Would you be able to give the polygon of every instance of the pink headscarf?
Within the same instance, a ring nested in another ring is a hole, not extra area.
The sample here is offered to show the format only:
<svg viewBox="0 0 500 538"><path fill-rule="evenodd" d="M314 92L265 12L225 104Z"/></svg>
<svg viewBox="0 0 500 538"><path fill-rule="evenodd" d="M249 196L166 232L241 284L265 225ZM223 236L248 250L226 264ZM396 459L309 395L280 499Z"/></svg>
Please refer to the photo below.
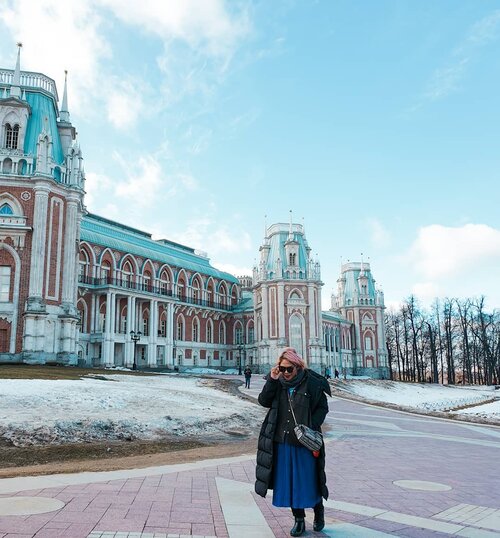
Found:
<svg viewBox="0 0 500 538"><path fill-rule="evenodd" d="M283 350L280 356L279 361L280 363L283 358L287 360L293 365L301 369L305 369L306 365L305 361L299 356L294 348L288 347Z"/></svg>

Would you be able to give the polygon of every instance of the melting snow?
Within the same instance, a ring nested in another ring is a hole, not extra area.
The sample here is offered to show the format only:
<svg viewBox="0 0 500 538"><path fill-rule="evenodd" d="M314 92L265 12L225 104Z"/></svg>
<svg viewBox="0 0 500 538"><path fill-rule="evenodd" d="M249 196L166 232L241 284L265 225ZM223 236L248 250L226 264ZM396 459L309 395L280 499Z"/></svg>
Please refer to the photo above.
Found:
<svg viewBox="0 0 500 538"><path fill-rule="evenodd" d="M420 384L391 381L352 381L339 385L343 390L367 399L425 410L446 411L466 406L474 406L455 411L459 413L474 414L485 417L500 419L500 391L491 386L474 387L446 386L431 384ZM495 402L484 404L482 402L488 402L497 397Z"/></svg>
<svg viewBox="0 0 500 538"><path fill-rule="evenodd" d="M203 380L192 378L184 378L177 375L141 376L106 375L98 378L88 377L78 380L2 380L0 392L0 435L17 446L117 439L158 439L166 435L187 436L200 433L213 434L236 428L256 428L262 419L262 411L258 406L232 395L205 385Z"/></svg>

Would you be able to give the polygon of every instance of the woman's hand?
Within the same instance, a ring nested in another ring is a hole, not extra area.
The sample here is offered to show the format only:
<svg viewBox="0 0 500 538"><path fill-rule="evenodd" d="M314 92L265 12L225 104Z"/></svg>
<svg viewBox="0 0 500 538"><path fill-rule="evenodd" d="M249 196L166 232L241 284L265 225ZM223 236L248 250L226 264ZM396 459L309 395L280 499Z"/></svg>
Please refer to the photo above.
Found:
<svg viewBox="0 0 500 538"><path fill-rule="evenodd" d="M281 377L281 373L279 370L279 365L276 365L271 369L270 374L271 378L275 380L279 379L280 375Z"/></svg>

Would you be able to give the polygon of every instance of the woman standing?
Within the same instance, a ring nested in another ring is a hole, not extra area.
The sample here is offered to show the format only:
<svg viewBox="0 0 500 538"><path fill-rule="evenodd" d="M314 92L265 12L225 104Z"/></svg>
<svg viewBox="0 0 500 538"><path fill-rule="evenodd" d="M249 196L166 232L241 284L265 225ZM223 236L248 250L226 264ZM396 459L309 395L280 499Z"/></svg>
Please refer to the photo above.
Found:
<svg viewBox="0 0 500 538"><path fill-rule="evenodd" d="M260 432L258 444L255 491L264 498L269 488L273 490L273 506L291 507L296 522L290 532L290 536L301 536L305 531L305 508L314 508L313 530L321 531L325 524L322 498L328 499L328 490L326 485L324 444L319 452L312 452L299 443L293 431L295 424L290 407L292 404L297 422L319 431L328 411L328 406L325 393L331 395L330 387L325 378L306 368L305 362L293 348L286 348L279 357L277 364L266 377L266 382L258 398L260 404L269 409Z"/></svg>

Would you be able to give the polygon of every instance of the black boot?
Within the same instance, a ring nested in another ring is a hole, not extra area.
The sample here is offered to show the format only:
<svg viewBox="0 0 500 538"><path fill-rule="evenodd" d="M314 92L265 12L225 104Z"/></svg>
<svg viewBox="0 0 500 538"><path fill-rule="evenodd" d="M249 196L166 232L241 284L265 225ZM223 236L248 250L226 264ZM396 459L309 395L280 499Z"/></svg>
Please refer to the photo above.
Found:
<svg viewBox="0 0 500 538"><path fill-rule="evenodd" d="M324 512L324 506L322 502L321 502L314 506L314 513L313 530L317 532L322 531L325 525Z"/></svg>
<svg viewBox="0 0 500 538"><path fill-rule="evenodd" d="M290 535L293 537L297 537L302 535L305 531L305 519L302 517L295 517L295 523L293 527L290 531Z"/></svg>

